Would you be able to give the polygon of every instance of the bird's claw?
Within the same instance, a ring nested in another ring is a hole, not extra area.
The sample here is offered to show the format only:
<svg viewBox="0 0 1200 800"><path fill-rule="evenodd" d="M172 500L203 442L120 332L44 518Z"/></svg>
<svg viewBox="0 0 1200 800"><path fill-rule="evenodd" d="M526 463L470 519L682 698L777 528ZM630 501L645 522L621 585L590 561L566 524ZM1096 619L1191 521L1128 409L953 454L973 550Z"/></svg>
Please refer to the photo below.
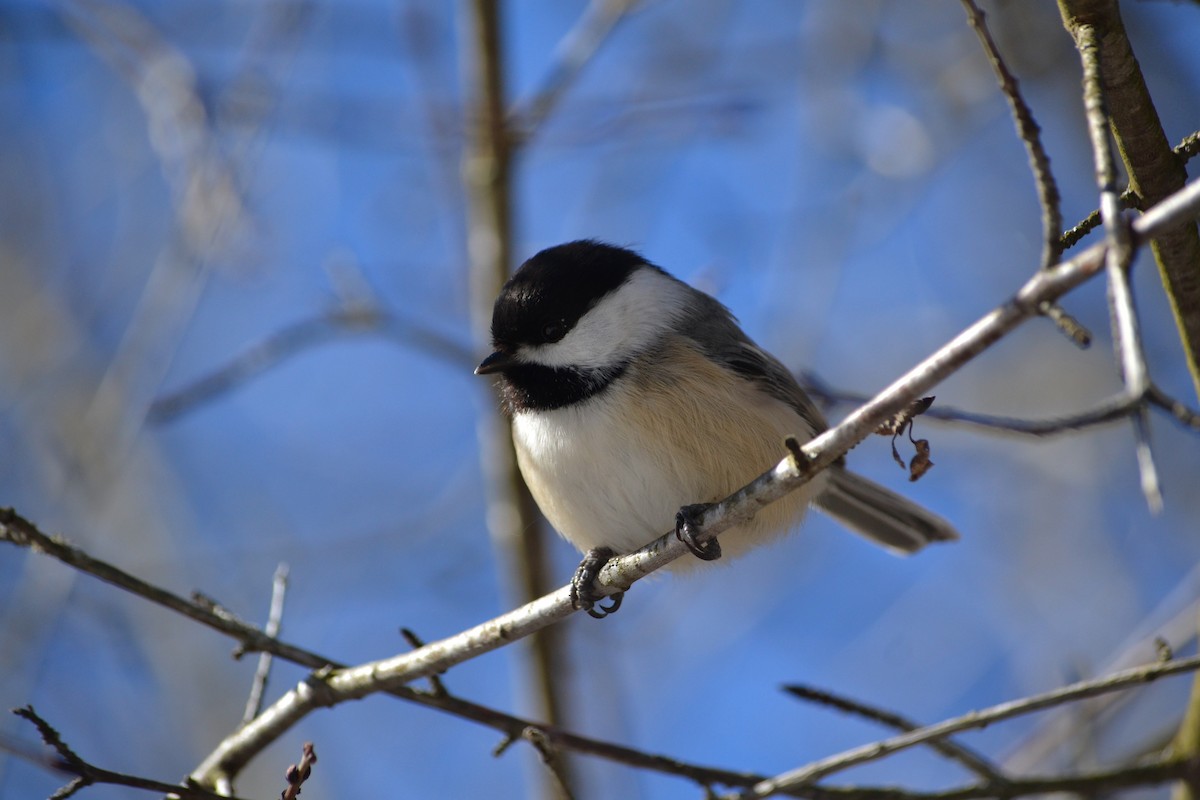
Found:
<svg viewBox="0 0 1200 800"><path fill-rule="evenodd" d="M702 542L697 539L699 531L701 517L712 504L694 504L684 506L677 512L675 523L675 535L696 557L706 561L718 560L723 555L719 542L715 538Z"/></svg>
<svg viewBox="0 0 1200 800"><path fill-rule="evenodd" d="M624 592L620 592L610 595L611 601L607 606L599 603L605 597L595 591L594 584L599 572L616 553L613 549L606 547L598 547L588 551L580 563L571 581L571 600L574 607L585 610L592 618L601 619L617 611L622 603Z"/></svg>

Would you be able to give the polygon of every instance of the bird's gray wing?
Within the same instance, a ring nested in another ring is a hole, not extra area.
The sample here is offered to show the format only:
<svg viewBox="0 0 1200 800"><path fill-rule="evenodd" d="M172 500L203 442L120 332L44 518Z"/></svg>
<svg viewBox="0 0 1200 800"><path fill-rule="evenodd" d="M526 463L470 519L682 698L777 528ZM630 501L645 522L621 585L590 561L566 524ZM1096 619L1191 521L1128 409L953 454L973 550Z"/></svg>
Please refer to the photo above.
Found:
<svg viewBox="0 0 1200 800"><path fill-rule="evenodd" d="M845 468L843 459L839 459L827 472L828 477L822 490L813 501L815 505L851 530L898 554L914 553L930 542L957 540L958 534L946 520L911 501ZM698 293L698 312L690 316L695 321L685 333L710 357L761 388L770 395L790 405L810 426L812 436L829 427L821 412L782 363L756 345L740 328L728 310L716 300Z"/></svg>
<svg viewBox="0 0 1200 800"><path fill-rule="evenodd" d="M694 294L695 309L688 317L693 321L681 332L697 344L705 354L743 378L756 384L769 395L791 406L809 425L810 431L797 433L815 434L826 429L828 425L821 411L802 389L793 375L783 364L752 341L742 330L728 309L718 301L696 290Z"/></svg>

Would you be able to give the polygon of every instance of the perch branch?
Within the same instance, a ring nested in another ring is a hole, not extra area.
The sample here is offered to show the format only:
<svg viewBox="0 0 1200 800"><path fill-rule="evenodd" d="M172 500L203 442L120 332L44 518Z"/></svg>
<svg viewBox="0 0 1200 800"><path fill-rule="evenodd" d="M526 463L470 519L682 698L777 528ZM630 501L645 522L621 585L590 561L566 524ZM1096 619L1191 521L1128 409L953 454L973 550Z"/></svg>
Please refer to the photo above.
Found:
<svg viewBox="0 0 1200 800"><path fill-rule="evenodd" d="M790 456L723 501L710 507L701 517L699 537L703 541L751 518L760 508L806 483L900 410L1039 311L1040 303L1055 299L1097 274L1104 265L1105 248L1101 243L1050 269L1037 272L1013 297L975 323L836 426L819 435L801 448L805 461ZM254 756L312 710L406 684L511 643L573 614L570 586L564 586L550 594L468 630L402 655L341 670L330 670L301 682L251 723L226 738L192 773L197 782L209 783L225 775L235 774ZM606 596L630 588L635 581L688 552L686 547L670 532L636 551L614 559L602 569L595 590ZM1137 246L1170 226L1200 214L1200 180L1152 209L1132 224L1131 243Z"/></svg>

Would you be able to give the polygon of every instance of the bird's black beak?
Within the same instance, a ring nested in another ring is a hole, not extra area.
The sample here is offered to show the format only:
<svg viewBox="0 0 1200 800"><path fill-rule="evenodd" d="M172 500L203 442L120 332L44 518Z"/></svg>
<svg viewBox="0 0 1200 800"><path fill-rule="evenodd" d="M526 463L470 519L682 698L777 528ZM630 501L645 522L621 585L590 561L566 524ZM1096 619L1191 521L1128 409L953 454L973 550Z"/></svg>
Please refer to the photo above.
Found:
<svg viewBox="0 0 1200 800"><path fill-rule="evenodd" d="M474 374L479 375L485 375L503 371L519 363L513 355L500 351L496 351L484 359L474 370Z"/></svg>

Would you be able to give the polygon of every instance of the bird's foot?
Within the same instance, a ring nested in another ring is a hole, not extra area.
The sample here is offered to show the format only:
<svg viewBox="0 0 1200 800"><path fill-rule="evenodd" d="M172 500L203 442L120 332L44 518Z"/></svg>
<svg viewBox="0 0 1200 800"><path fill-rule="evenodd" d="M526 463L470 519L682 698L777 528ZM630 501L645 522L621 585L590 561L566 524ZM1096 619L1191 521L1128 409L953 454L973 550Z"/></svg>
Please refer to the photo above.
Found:
<svg viewBox="0 0 1200 800"><path fill-rule="evenodd" d="M606 606L599 603L606 596L598 593L594 589L595 582L601 570L616 553L613 549L606 547L598 547L588 551L580 563L571 581L571 600L574 607L584 610L593 618L601 619L617 611L622 603L624 592L619 592L609 596L612 601Z"/></svg>
<svg viewBox="0 0 1200 800"><path fill-rule="evenodd" d="M719 543L715 538L702 542L697 539L700 526L700 519L712 504L703 503L683 506L676 514L675 527L675 535L697 557L706 561L718 560L723 554Z"/></svg>

